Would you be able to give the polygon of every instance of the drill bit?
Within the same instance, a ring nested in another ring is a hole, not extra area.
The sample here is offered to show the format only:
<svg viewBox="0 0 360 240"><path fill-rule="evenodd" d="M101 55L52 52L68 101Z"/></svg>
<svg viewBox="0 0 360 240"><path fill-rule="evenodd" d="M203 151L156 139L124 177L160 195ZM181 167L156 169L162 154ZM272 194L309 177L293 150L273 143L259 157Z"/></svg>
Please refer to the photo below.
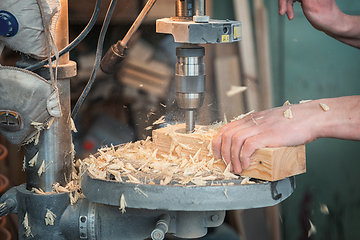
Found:
<svg viewBox="0 0 360 240"><path fill-rule="evenodd" d="M195 121L194 114L194 110L186 110L185 113L186 130L186 133L192 133L194 131L195 127Z"/></svg>

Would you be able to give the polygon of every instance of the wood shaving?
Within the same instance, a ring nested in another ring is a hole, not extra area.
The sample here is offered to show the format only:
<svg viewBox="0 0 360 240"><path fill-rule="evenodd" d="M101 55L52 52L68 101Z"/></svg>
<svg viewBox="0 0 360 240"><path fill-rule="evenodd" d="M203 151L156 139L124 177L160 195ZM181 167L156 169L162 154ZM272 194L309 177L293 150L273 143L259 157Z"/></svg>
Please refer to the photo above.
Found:
<svg viewBox="0 0 360 240"><path fill-rule="evenodd" d="M77 133L78 132L75 125L74 121L70 116L71 130L75 133Z"/></svg>
<svg viewBox="0 0 360 240"><path fill-rule="evenodd" d="M328 215L329 214L329 210L327 206L327 205L324 204L320 204L320 210L322 214Z"/></svg>
<svg viewBox="0 0 360 240"><path fill-rule="evenodd" d="M254 113L254 110L251 111L247 113L243 114L242 114L237 117L236 117L231 121L234 121L242 119L251 114Z"/></svg>
<svg viewBox="0 0 360 240"><path fill-rule="evenodd" d="M234 86L232 85L230 90L228 91L227 92L227 97L231 97L235 95L245 91L248 88L244 86Z"/></svg>
<svg viewBox="0 0 360 240"><path fill-rule="evenodd" d="M58 183L54 183L52 187L53 191L57 193L67 193L69 192L69 188L68 190L67 188L62 186Z"/></svg>
<svg viewBox="0 0 360 240"><path fill-rule="evenodd" d="M320 107L326 112L330 110L330 107L323 103L319 103Z"/></svg>
<svg viewBox="0 0 360 240"><path fill-rule="evenodd" d="M288 109L284 111L284 116L287 118L292 119L293 117L290 106Z"/></svg>
<svg viewBox="0 0 360 240"><path fill-rule="evenodd" d="M56 217L56 215L48 209L46 209L47 211L45 217L45 224L48 225L52 225L53 227Z"/></svg>
<svg viewBox="0 0 360 240"><path fill-rule="evenodd" d="M316 227L315 227L311 221L312 220L309 220L310 226L310 228L308 232L308 237L309 237L317 233Z"/></svg>
<svg viewBox="0 0 360 240"><path fill-rule="evenodd" d="M24 219L22 223L25 229L24 235L27 237L34 237L31 231L31 227L29 225L28 213L26 212Z"/></svg>
<svg viewBox="0 0 360 240"><path fill-rule="evenodd" d="M47 194L41 189L36 188L32 188L32 192L35 192L36 194L45 195Z"/></svg>
<svg viewBox="0 0 360 240"><path fill-rule="evenodd" d="M33 158L28 162L29 167L34 167L36 165L38 157L39 152L37 152Z"/></svg>
<svg viewBox="0 0 360 240"><path fill-rule="evenodd" d="M121 211L123 215L126 211L127 204L125 200L124 194L122 194L120 198L120 206L119 208Z"/></svg>
<svg viewBox="0 0 360 240"><path fill-rule="evenodd" d="M81 193L80 193L77 191L72 191L74 192L69 192L70 201L71 205L73 205L79 200L77 199L85 198L85 196Z"/></svg>
<svg viewBox="0 0 360 240"><path fill-rule="evenodd" d="M43 160L43 161L37 172L39 177L41 177L42 173L45 173L45 160Z"/></svg>
<svg viewBox="0 0 360 240"><path fill-rule="evenodd" d="M148 131L151 130L152 130L153 126L149 126L144 129Z"/></svg>
<svg viewBox="0 0 360 240"><path fill-rule="evenodd" d="M152 123L154 124L151 125L158 125L164 123L165 123L165 116L161 116L159 119Z"/></svg>
<svg viewBox="0 0 360 240"><path fill-rule="evenodd" d="M284 106L291 105L288 99L283 105Z"/></svg>
<svg viewBox="0 0 360 240"><path fill-rule="evenodd" d="M142 194L146 197L147 197L149 196L145 193L139 188L138 187L138 186L134 188L134 190Z"/></svg>
<svg viewBox="0 0 360 240"><path fill-rule="evenodd" d="M34 138L34 145L37 146L39 142L41 131L38 131Z"/></svg>
<svg viewBox="0 0 360 240"><path fill-rule="evenodd" d="M22 171L26 171L26 156L24 156L22 167Z"/></svg>
<svg viewBox="0 0 360 240"><path fill-rule="evenodd" d="M313 100L303 100L299 101L300 104L305 103L312 101Z"/></svg>
<svg viewBox="0 0 360 240"><path fill-rule="evenodd" d="M46 125L46 129L50 129L50 128L52 125L55 119L55 117L51 118L51 119Z"/></svg>
<svg viewBox="0 0 360 240"><path fill-rule="evenodd" d="M256 182L250 181L250 177L246 177L242 180L241 184L244 185L250 184L254 184Z"/></svg>

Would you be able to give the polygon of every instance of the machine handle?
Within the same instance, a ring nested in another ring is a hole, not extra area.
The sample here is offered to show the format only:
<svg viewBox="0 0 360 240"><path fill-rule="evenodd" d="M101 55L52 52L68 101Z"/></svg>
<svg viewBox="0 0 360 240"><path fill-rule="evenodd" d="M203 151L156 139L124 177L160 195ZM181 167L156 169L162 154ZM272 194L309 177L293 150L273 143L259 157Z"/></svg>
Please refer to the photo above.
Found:
<svg viewBox="0 0 360 240"><path fill-rule="evenodd" d="M167 214L163 214L157 222L156 225L155 229L152 231L151 236L152 240L162 240L165 238L165 234L168 232L168 228L170 221L170 216Z"/></svg>
<svg viewBox="0 0 360 240"><path fill-rule="evenodd" d="M118 68L127 55L127 48L126 46L124 47L119 40L116 44L112 45L105 55L102 59L100 65L101 69L104 73L111 74L115 73Z"/></svg>
<svg viewBox="0 0 360 240"><path fill-rule="evenodd" d="M16 202L12 199L7 199L5 202L0 204L0 218L9 214L16 206Z"/></svg>

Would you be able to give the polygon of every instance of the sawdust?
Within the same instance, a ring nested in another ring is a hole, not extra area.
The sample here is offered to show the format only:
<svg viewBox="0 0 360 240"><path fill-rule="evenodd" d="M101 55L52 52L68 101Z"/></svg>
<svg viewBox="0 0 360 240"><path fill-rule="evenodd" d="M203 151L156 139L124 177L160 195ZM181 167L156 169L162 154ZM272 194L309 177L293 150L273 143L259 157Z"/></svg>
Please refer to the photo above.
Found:
<svg viewBox="0 0 360 240"><path fill-rule="evenodd" d="M150 138L132 143L128 143L114 147L115 146L106 147L99 149L97 153L81 161L80 175L87 171L95 178L121 182L141 184L176 185L190 185L199 186L212 185L212 181L233 180L241 179L241 177L230 172L230 164L224 171L215 164L223 159L215 159L212 150L212 139L224 124L220 122L209 126L204 126L197 128L193 134L203 141L211 141L207 148L209 152L207 157L200 157L200 150L193 155L185 156L181 154L182 149L188 149L192 147L181 143L176 138L175 131L169 130L168 134L172 139L171 145L169 153L159 153ZM244 184L256 184L255 182L245 181ZM171 130L171 126L166 126ZM242 117L249 115L245 114Z"/></svg>

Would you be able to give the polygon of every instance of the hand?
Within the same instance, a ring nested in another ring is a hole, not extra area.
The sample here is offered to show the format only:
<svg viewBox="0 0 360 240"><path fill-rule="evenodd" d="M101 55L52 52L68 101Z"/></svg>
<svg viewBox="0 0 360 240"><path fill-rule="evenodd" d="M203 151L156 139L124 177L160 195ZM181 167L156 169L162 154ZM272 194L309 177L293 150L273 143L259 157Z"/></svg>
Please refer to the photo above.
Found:
<svg viewBox="0 0 360 240"><path fill-rule="evenodd" d="M360 49L360 16L350 15L344 14L339 8L334 0L279 0L279 14L282 15L286 13L290 21L294 18L294 12L293 5L296 1L300 2L304 14L307 19L316 30L322 31L328 35L340 41Z"/></svg>
<svg viewBox="0 0 360 240"><path fill-rule="evenodd" d="M300 104L285 106L251 114L244 118L230 123L222 127L213 140L213 146L215 157L224 159L226 163L232 163L232 167L235 173L239 173L244 169L248 168L250 164L250 157L256 149L266 147L295 146L310 142L321 137L329 137L345 139L360 140L360 113L357 109L360 103L360 96L316 100ZM290 108L293 116L291 119L284 116L284 112ZM319 103L324 103L330 107L330 111L325 111L320 107Z"/></svg>

